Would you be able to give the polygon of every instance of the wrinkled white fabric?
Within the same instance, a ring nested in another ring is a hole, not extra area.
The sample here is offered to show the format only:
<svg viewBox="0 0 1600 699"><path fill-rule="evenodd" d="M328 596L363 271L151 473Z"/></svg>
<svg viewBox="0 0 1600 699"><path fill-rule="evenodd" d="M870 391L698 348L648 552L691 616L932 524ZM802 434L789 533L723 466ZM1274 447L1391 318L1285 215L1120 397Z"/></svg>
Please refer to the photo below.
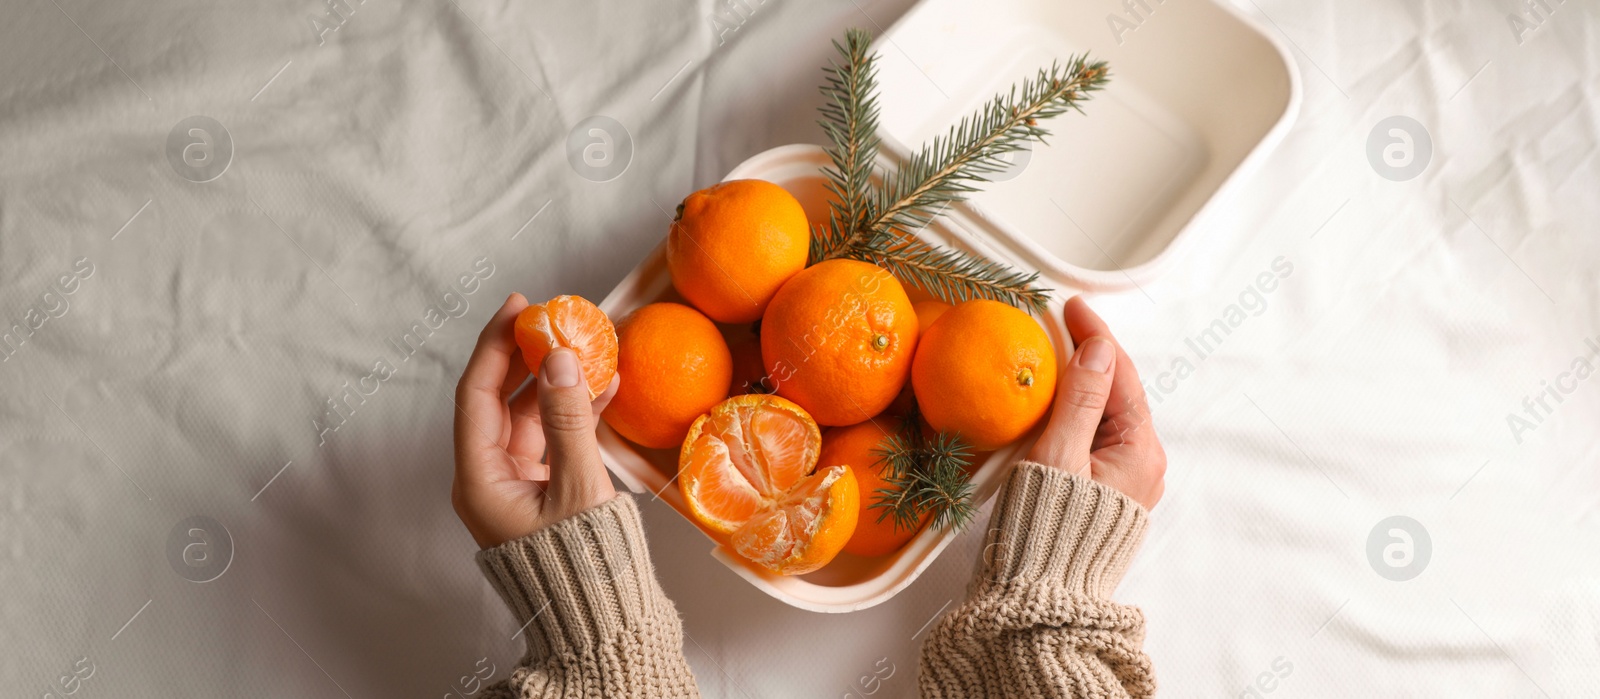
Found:
<svg viewBox="0 0 1600 699"><path fill-rule="evenodd" d="M719 3L589 4L335 2L291 0L233 5L13 0L0 32L0 321L33 330L0 364L0 685L34 695L297 697L467 695L518 655L517 626L470 562L474 547L449 508L451 389L482 322L508 293L603 295L660 240L674 202L760 150L816 140L817 71L846 25L887 27L910 3L752 3L738 16ZM1596 7L1569 1L1517 26L1512 3L1256 2L1242 6L1293 44L1306 98L1294 128L1168 276L1140 291L1093 298L1143 371L1171 461L1169 489L1118 598L1144 607L1158 680L1170 696L1578 696L1600 684L1600 480L1595 471L1600 380L1569 374L1600 342L1596 81L1600 78ZM982 531L968 532L912 587L884 606L841 617L797 611L760 594L708 557L706 540L666 506L643 506L659 573L686 620L687 654L707 696L914 695L916 648L929 619L963 594ZM1387 116L1409 115L1430 131L1434 155L1420 177L1399 183L1378 177L1365 154L1368 132ZM234 146L229 167L209 183L189 182L168 157L168 132L194 114L224 125ZM567 133L594 114L625 128L633 153L620 177L600 183L581 177L567 156ZM1391 582L1368 561L1368 533L1393 514L1409 516L1427 530L1432 555L1419 577ZM1187 341L1231 316L1237 325L1201 359ZM233 557L209 583L179 576L218 562L227 541ZM1270 292L1246 290L1278 261L1289 269Z"/></svg>

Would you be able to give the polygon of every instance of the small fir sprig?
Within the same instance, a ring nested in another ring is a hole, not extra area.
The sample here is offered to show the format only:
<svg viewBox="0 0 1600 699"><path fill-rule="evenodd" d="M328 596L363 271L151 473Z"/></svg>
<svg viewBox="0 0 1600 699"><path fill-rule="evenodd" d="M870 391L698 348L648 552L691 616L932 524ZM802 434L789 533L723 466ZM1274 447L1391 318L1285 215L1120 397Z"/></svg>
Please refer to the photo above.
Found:
<svg viewBox="0 0 1600 699"><path fill-rule="evenodd" d="M1004 156L1024 148L1028 140L1043 142L1050 134L1038 122L1076 109L1108 80L1105 62L1088 62L1086 57L1073 58L1064 68L1058 63L1003 95L998 96L925 147L896 172L885 175L882 187L874 188L871 181L878 147L875 56L869 52L870 34L853 28L836 48L845 62L825 68L828 78L821 91L828 99L820 122L833 145L828 149L833 165L825 170L834 200L828 224L819 226L811 242L810 263L841 257L873 262L950 304L976 298L1001 301L1031 312L1043 312L1050 292L1035 286L1039 274L1025 274L971 253L931 246L914 235L953 202L963 200L991 175L1010 167Z"/></svg>
<svg viewBox="0 0 1600 699"><path fill-rule="evenodd" d="M971 447L958 433L940 432L931 440L923 436L915 408L903 420L898 432L885 438L873 452L885 467L887 487L876 490L870 507L878 510L878 522L891 517L897 529L914 530L925 514L931 515L931 526L960 528L970 521L976 510L973 500L974 491L968 470L973 454Z"/></svg>

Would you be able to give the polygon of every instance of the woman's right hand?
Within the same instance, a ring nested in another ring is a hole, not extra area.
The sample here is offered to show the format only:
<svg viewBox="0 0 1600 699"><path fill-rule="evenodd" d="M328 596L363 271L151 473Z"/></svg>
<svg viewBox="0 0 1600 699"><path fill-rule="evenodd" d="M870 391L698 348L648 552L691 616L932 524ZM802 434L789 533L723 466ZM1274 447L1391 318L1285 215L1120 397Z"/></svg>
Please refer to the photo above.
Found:
<svg viewBox="0 0 1600 699"><path fill-rule="evenodd" d="M614 498L615 492L599 454L595 434L598 417L615 394L620 380L615 377L606 391L591 401L577 356L568 348L550 351L533 382L518 392L531 374L514 339L514 320L529 304L521 294L512 294L486 325L458 384L455 400L455 443L456 467L451 498L457 514L482 549L519 538Z"/></svg>
<svg viewBox="0 0 1600 699"><path fill-rule="evenodd" d="M1087 477L1117 489L1147 509L1153 508L1163 494L1166 457L1152 423L1146 396L1133 363L1117 343L1103 320L1078 296L1067 302L1063 318L1077 348L1062 366L1053 410L1045 429L1029 454L1028 459Z"/></svg>

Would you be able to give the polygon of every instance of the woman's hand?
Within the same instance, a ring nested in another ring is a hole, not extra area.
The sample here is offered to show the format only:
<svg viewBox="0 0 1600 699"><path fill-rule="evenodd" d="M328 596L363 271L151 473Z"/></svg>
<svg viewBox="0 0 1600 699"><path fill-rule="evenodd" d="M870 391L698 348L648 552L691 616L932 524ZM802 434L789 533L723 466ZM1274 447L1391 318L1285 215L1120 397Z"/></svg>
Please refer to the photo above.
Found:
<svg viewBox="0 0 1600 699"><path fill-rule="evenodd" d="M523 536L611 499L616 494L601 460L595 437L596 419L617 390L618 378L591 403L575 352L560 348L548 354L536 380L518 394L517 390L531 375L514 340L514 319L529 304L521 294L512 294L485 327L457 387L454 431L456 466L451 498L456 512L479 546L486 549Z"/></svg>
<svg viewBox="0 0 1600 699"><path fill-rule="evenodd" d="M1166 456L1153 427L1144 391L1132 361L1116 342L1107 326L1080 297L1074 297L1067 302L1063 317L1077 349L1062 366L1054 407L1046 428L1030 453L1028 459L1070 471L1113 487L1149 509L1154 507L1163 494Z"/></svg>

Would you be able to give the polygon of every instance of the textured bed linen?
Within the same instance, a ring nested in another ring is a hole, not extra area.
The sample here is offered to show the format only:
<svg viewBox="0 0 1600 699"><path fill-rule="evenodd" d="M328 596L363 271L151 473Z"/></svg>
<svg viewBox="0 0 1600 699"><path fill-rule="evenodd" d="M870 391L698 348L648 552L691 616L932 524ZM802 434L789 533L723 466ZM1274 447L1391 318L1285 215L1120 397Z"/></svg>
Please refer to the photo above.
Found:
<svg viewBox="0 0 1600 699"><path fill-rule="evenodd" d="M216 4L9 0L0 36L0 321L40 325L0 366L0 684L19 692L121 696L463 696L510 670L520 630L472 564L473 544L449 509L451 388L481 323L507 293L604 295L661 237L675 201L765 147L817 140L814 88L831 39L849 25L888 27L908 3L766 2L733 16L719 3L350 2L334 30L320 1ZM1599 166L1600 18L1594 5L1570 1L1519 28L1511 3L1257 2L1242 7L1293 45L1306 98L1294 130L1162 281L1095 300L1144 373L1171 461L1167 494L1117 598L1144 608L1155 669L1166 696L1581 696L1600 685L1599 381L1567 374L1600 344ZM918 582L888 604L850 616L817 615L781 606L710 560L704 538L664 505L641 499L658 572L685 619L689 660L708 697L915 695L916 649L933 617L963 596L983 530L967 531ZM165 154L168 131L192 114L224 123L236 148L227 172L204 185L180 179ZM1398 183L1377 176L1365 153L1372 125L1401 113L1429 129L1434 155L1421 177ZM595 113L624 125L634 148L626 173L605 183L577 176L565 149L569 129ZM1380 577L1368 560L1368 532L1389 515L1409 515L1428 530L1432 557L1420 577L1400 583ZM234 556L222 576L200 585L177 575L168 533L195 514L227 528ZM1252 309L1202 360L1187 342L1243 302ZM1257 302L1246 288L1279 260L1291 270Z"/></svg>

